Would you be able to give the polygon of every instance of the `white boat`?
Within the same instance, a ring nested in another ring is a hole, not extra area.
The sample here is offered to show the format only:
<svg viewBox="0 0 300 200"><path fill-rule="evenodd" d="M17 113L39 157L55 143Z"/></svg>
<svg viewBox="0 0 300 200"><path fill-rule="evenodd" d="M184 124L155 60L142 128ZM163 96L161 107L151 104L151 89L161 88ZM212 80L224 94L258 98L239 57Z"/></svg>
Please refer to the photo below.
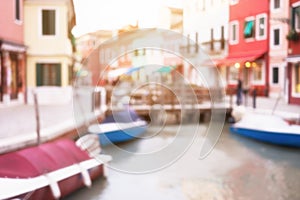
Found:
<svg viewBox="0 0 300 200"><path fill-rule="evenodd" d="M110 115L105 118L102 123L98 124L93 124L88 127L88 131L90 134L94 134L98 136L101 146L118 143L120 142L124 142L138 138L146 132L148 125L146 121L139 117L135 111L127 107L126 109L118 110L120 111L115 111Z"/></svg>
<svg viewBox="0 0 300 200"><path fill-rule="evenodd" d="M130 122L123 123L117 122L112 122L100 124L94 124L90 126L89 125L88 131L89 133L96 134L98 135L100 143L103 146L115 143L123 142L135 139L142 135L146 130L147 128L147 122L142 120L138 121Z"/></svg>
<svg viewBox="0 0 300 200"><path fill-rule="evenodd" d="M296 147L300 147L300 125L291 125L284 120L278 116L265 114L249 113L245 113L238 122L234 123L230 128L231 132L261 141L279 145L289 146Z"/></svg>

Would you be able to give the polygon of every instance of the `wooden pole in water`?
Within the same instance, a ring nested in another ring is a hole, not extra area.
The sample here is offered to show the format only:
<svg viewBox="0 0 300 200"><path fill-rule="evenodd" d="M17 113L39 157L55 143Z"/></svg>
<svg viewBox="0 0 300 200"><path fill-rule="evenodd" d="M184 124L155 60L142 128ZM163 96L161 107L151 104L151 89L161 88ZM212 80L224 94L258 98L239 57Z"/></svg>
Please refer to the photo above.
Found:
<svg viewBox="0 0 300 200"><path fill-rule="evenodd" d="M37 140L37 145L40 145L41 141L40 130L40 123L39 108L38 103L37 94L34 90L33 94L34 100L35 115L36 119L36 124Z"/></svg>

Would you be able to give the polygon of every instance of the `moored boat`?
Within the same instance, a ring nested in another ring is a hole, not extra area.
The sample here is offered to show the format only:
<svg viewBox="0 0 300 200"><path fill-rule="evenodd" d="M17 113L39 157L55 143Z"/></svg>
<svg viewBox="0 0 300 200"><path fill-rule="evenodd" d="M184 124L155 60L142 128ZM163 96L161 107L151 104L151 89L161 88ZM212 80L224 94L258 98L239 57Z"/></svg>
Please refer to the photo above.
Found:
<svg viewBox="0 0 300 200"><path fill-rule="evenodd" d="M20 199L56 199L63 197L80 188L86 186L91 186L93 180L104 175L104 164L112 159L107 155L99 155L99 158L92 158L89 153L83 150L72 140L66 139L59 139L61 140L54 141L12 152L0 155L0 182L1 188L0 199L9 199L13 198Z"/></svg>
<svg viewBox="0 0 300 200"><path fill-rule="evenodd" d="M114 143L124 142L138 138L146 131L147 127L147 123L144 121L134 121L136 122L122 123L113 123L115 122L110 123L96 124L90 126L88 130L89 133L96 134L98 135L100 143L103 146L108 145Z"/></svg>
<svg viewBox="0 0 300 200"><path fill-rule="evenodd" d="M230 130L231 132L264 142L272 143L272 144L288 146L296 147L300 147L300 125L291 125L280 117L273 115L262 114L252 113L245 113L241 119L237 122L231 125Z"/></svg>
<svg viewBox="0 0 300 200"><path fill-rule="evenodd" d="M147 130L147 122L139 117L133 110L127 109L125 110L116 112L109 116L105 118L103 122L99 124L94 124L88 127L88 131L90 134L94 134L98 135L101 146L103 146L115 143L124 142L138 138Z"/></svg>

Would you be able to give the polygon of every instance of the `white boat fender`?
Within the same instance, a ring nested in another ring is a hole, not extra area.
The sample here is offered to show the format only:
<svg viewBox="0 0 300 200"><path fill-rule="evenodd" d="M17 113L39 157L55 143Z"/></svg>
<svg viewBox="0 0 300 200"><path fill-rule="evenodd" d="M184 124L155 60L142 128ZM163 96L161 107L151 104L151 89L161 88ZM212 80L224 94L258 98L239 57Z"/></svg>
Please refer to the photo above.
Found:
<svg viewBox="0 0 300 200"><path fill-rule="evenodd" d="M51 178L48 174L45 174L45 176L49 182L49 186L53 195L53 196L55 199L59 199L61 197L61 193L58 183Z"/></svg>
<svg viewBox="0 0 300 200"><path fill-rule="evenodd" d="M83 182L86 187L91 187L92 183L90 176L87 169L85 168L79 163L78 165L80 169L81 174L83 179Z"/></svg>

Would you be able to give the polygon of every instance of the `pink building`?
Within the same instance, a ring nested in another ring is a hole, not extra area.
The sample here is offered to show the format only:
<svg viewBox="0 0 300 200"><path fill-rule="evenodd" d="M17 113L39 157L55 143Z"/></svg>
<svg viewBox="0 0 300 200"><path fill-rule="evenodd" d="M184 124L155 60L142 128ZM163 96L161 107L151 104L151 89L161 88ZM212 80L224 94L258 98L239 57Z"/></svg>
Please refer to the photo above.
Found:
<svg viewBox="0 0 300 200"><path fill-rule="evenodd" d="M286 75L287 71L287 66L286 59L288 52L288 41L286 38L289 28L288 20L289 16L289 1L279 0L270 0L270 19L269 21L270 25L269 38L269 93L270 97L275 97L284 96L286 100L288 98L287 77Z"/></svg>
<svg viewBox="0 0 300 200"><path fill-rule="evenodd" d="M11 102L11 100L18 100L24 103L25 87L25 68L26 48L24 45L24 34L23 23L24 21L23 16L24 16L23 9L23 0L2 0L1 2L0 11L1 15L0 20L0 72L0 102L7 104Z"/></svg>

